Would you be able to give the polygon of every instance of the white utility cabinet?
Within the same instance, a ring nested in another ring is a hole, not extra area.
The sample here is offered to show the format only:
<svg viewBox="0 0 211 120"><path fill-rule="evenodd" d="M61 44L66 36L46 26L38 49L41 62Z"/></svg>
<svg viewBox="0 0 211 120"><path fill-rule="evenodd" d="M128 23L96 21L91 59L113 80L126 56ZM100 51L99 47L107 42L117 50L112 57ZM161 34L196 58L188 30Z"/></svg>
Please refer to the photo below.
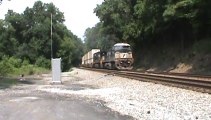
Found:
<svg viewBox="0 0 211 120"><path fill-rule="evenodd" d="M61 83L61 58L56 58L51 60L52 64L52 83Z"/></svg>

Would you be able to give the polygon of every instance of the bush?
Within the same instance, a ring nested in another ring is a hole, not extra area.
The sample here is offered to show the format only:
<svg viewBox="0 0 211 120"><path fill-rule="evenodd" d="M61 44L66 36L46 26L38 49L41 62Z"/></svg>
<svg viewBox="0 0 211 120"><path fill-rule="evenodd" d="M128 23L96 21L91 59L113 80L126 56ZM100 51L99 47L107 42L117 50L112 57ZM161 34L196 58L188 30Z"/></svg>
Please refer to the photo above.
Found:
<svg viewBox="0 0 211 120"><path fill-rule="evenodd" d="M24 59L22 63L22 66L26 66L29 65L29 60L25 59Z"/></svg>
<svg viewBox="0 0 211 120"><path fill-rule="evenodd" d="M22 74L27 75L39 74L44 72L48 72L50 70L43 68L42 67L44 66L39 67L34 65L31 65L28 60L24 59L22 63L21 60L22 59L18 59L13 57L8 58L10 57L3 57L1 61L0 62L0 76L9 76L7 75L13 76L17 76L18 74L18 76ZM42 64L47 66L47 65L51 66L50 65L46 59L39 59L40 64L41 66L41 62Z"/></svg>
<svg viewBox="0 0 211 120"><path fill-rule="evenodd" d="M51 61L43 57L39 57L36 61L35 65L39 67L42 67L50 69L51 65Z"/></svg>
<svg viewBox="0 0 211 120"><path fill-rule="evenodd" d="M10 63L13 67L17 68L20 68L22 64L22 60L17 58L11 57L8 59L9 65Z"/></svg>
<svg viewBox="0 0 211 120"><path fill-rule="evenodd" d="M30 64L22 66L19 70L21 71L19 71L20 73L19 74L32 75L35 73L34 70L34 66L32 65L28 65Z"/></svg>
<svg viewBox="0 0 211 120"><path fill-rule="evenodd" d="M4 56L0 62L0 76L6 76L11 73L13 72L13 65L9 62L9 58Z"/></svg>
<svg viewBox="0 0 211 120"><path fill-rule="evenodd" d="M23 66L19 68L15 68L15 69L12 75L16 75L14 76L23 74L26 75L30 75L43 73L47 73L49 70L44 68L38 67L37 66L28 64L28 65Z"/></svg>

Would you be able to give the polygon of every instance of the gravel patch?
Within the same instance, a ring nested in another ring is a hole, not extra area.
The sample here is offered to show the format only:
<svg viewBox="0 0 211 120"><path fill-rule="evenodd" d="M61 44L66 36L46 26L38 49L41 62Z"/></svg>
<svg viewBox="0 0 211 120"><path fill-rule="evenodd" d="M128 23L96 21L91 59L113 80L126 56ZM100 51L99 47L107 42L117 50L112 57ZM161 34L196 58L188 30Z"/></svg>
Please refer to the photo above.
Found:
<svg viewBox="0 0 211 120"><path fill-rule="evenodd" d="M78 84L90 86L94 87L86 87L82 89L75 90L69 89L63 86L52 86L50 85L40 86L35 89L42 91L60 94L77 95L93 99L105 101L105 105L115 111L117 111L124 115L128 115L134 117L135 119L146 120L197 120L195 119L203 120L207 120L211 119L211 95L207 94L183 89L174 87L170 87L158 84L143 82L138 81L115 76L85 70L77 69L73 69L73 71L65 74L65 81L68 81L68 74L72 84ZM74 78L76 79L74 82Z"/></svg>

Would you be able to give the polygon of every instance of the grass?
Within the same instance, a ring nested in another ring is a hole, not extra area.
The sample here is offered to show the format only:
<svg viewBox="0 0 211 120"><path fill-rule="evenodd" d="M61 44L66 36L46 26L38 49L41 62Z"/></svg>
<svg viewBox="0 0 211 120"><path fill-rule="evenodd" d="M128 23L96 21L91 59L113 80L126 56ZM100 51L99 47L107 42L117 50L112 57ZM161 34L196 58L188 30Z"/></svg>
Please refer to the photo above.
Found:
<svg viewBox="0 0 211 120"><path fill-rule="evenodd" d="M13 68L13 69L7 76L12 78L1 77L3 78L0 77L0 89L4 89L9 88L14 85L16 85L20 83L17 79L18 79L19 76L23 74L24 76L35 75L35 74L38 75L36 74L48 73L49 71L48 69L39 67L32 65L25 65L23 66L19 67L21 68Z"/></svg>
<svg viewBox="0 0 211 120"><path fill-rule="evenodd" d="M32 65L25 65L27 66L23 66L19 68L15 68L11 74L9 75L12 76L18 76L22 74L27 75L32 75L37 74L48 73L49 71L49 69L39 67Z"/></svg>

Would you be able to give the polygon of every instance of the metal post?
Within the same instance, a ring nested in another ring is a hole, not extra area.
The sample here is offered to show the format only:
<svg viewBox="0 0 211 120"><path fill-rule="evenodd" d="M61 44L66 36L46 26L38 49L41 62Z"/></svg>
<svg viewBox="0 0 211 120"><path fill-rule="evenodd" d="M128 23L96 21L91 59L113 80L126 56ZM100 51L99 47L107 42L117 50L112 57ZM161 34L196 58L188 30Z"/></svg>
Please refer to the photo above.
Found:
<svg viewBox="0 0 211 120"><path fill-rule="evenodd" d="M53 58L53 47L52 44L53 46L52 35L52 12L51 14L51 58Z"/></svg>
<svg viewBox="0 0 211 120"><path fill-rule="evenodd" d="M52 37L53 34L52 31L53 33L52 28L52 12L51 14L51 59L52 73L52 83L61 83L61 58L58 58L54 59L53 56L53 38L52 40L53 35Z"/></svg>

